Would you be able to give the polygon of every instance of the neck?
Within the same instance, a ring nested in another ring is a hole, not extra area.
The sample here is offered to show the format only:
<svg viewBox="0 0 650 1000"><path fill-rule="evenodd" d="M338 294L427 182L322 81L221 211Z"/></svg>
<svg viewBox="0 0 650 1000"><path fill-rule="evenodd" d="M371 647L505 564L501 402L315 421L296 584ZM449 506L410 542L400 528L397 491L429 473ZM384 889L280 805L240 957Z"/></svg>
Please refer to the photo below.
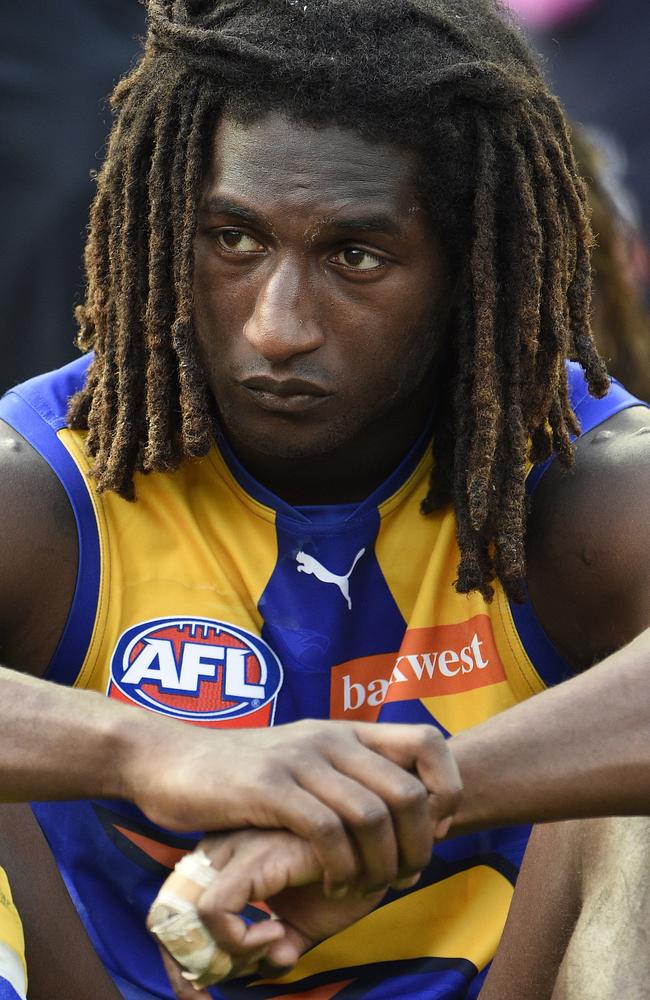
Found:
<svg viewBox="0 0 650 1000"><path fill-rule="evenodd" d="M364 428L350 440L326 454L296 457L277 457L261 453L229 438L231 447L248 472L268 489L293 506L357 503L362 501L381 485L406 455L424 429L431 410L430 387L418 400L411 396L400 411L395 410Z"/></svg>

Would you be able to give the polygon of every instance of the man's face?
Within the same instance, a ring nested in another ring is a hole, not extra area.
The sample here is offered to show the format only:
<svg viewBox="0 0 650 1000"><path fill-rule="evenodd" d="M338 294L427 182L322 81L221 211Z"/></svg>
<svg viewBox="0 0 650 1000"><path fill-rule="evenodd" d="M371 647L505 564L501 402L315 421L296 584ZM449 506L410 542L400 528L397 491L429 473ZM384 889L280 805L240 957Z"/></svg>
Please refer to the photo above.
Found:
<svg viewBox="0 0 650 1000"><path fill-rule="evenodd" d="M241 452L288 458L322 455L363 442L364 433L381 434L384 427L419 406L424 413L430 404L430 389L423 384L438 344L435 319L447 286L443 257L416 192L417 156L390 143L372 144L353 132L335 127L317 129L274 113L246 126L226 119L216 129L210 168L201 200L195 247L195 327L207 377L228 435Z"/></svg>

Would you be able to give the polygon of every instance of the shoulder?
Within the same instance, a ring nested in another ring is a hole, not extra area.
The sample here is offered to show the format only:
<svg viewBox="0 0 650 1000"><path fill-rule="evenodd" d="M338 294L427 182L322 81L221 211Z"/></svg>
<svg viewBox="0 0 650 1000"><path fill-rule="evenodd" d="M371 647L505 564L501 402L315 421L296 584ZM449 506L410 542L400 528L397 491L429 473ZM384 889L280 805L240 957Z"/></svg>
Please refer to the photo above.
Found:
<svg viewBox="0 0 650 1000"><path fill-rule="evenodd" d="M60 473L55 472L57 452L63 452L56 431L64 425L67 400L86 373L69 365L59 373L41 377L14 390L0 401L0 661L17 669L35 673L44 671L62 632L73 597L77 565L77 535L75 517Z"/></svg>
<svg viewBox="0 0 650 1000"><path fill-rule="evenodd" d="M528 530L528 578L531 600L544 627L565 655L578 667L586 667L632 639L650 623L650 518L647 511L650 494L650 409L636 406L621 410L580 437L576 446L576 467L566 471L556 461L546 473L534 494Z"/></svg>

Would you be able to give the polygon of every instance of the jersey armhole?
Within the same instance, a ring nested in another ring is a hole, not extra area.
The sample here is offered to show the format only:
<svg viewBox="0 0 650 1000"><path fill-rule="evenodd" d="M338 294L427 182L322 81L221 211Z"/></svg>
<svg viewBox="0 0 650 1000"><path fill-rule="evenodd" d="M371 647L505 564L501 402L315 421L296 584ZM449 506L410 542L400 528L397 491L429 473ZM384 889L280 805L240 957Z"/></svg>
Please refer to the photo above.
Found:
<svg viewBox="0 0 650 1000"><path fill-rule="evenodd" d="M524 603L509 602L513 622L525 651L546 686L552 686L576 675L575 671L567 662L551 641L540 623L529 599ZM568 362L567 369L571 402L581 427L581 434L585 434L594 429L615 414L632 407L650 405L630 394L615 378L611 380L610 392L603 399L590 396L581 367L576 362ZM548 459L532 468L526 479L526 492L530 498L555 459L555 455L551 455Z"/></svg>
<svg viewBox="0 0 650 1000"><path fill-rule="evenodd" d="M74 683L81 669L93 634L100 590L100 547L99 532L92 501L85 482L72 456L60 440L54 427L17 391L13 390L4 397L0 409L0 417L24 437L47 463L58 478L68 497L75 518L78 542L78 566L73 598L64 629L43 678L70 686Z"/></svg>
<svg viewBox="0 0 650 1000"><path fill-rule="evenodd" d="M612 378L608 394L602 398L597 398L590 395L580 366L573 362L567 363L570 396L572 405L581 427L581 436L592 430L614 415L626 409L637 406L650 407L648 403L634 396L625 389L618 380ZM556 457L553 453L548 459L532 467L526 479L526 493L531 497L544 475L553 463ZM575 435L570 435L573 442L577 439Z"/></svg>

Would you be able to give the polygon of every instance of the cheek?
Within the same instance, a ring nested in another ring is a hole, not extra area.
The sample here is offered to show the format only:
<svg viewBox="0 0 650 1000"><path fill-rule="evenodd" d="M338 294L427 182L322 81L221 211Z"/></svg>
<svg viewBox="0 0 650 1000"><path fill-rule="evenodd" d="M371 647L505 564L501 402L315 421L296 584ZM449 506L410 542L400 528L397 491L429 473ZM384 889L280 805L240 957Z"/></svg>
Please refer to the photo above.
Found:
<svg viewBox="0 0 650 1000"><path fill-rule="evenodd" d="M200 353L205 362L216 356L222 356L224 351L237 340L236 332L241 330L245 321L246 297L244 290L221 275L217 278L209 267L198 259L195 265L194 286L194 303L193 312L195 333Z"/></svg>
<svg viewBox="0 0 650 1000"><path fill-rule="evenodd" d="M403 379L405 373L428 366L432 360L441 337L443 324L440 319L437 298L430 295L418 296L413 288L404 288L396 303L394 299L382 309L375 312L373 319L364 329L364 358L357 358L358 370L362 373L366 364L377 372L383 372L387 378Z"/></svg>
<svg viewBox="0 0 650 1000"><path fill-rule="evenodd" d="M417 389L426 377L435 354L435 338L430 323L426 323L421 327L406 328L402 326L396 329L376 328L375 335L355 345L356 349L349 353L347 362L341 366L341 385L345 384L349 390L348 404L356 409L371 410L383 410L390 402L404 400Z"/></svg>

